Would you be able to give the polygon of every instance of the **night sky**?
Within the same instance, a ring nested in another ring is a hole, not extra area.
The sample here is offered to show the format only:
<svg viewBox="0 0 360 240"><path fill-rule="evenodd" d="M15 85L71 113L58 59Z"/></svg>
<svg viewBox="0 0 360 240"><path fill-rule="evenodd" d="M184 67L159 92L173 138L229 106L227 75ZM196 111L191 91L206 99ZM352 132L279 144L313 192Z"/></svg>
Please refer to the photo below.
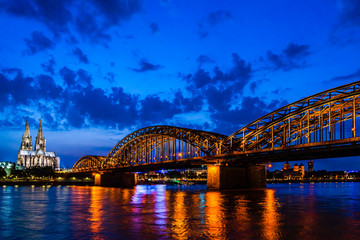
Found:
<svg viewBox="0 0 360 240"><path fill-rule="evenodd" d="M43 122L44 133L49 151L56 151L61 158L61 167L72 166L82 155L106 155L117 142L130 132L146 126L164 124L231 134L244 125L273 110L304 97L360 79L360 0L304 1L214 1L202 0L160 1L90 0L86 1L54 0L0 0L0 161L16 161L27 116L29 116L30 130L34 143L40 117ZM343 159L317 160L314 168L333 170L360 169L360 157Z"/></svg>

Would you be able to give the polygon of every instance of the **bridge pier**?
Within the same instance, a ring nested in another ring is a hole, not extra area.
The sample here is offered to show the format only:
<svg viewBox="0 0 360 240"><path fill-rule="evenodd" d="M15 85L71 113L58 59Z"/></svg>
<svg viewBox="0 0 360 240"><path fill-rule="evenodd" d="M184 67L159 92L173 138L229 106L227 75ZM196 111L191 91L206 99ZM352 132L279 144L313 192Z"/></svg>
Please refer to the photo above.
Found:
<svg viewBox="0 0 360 240"><path fill-rule="evenodd" d="M136 184L136 174L132 173L116 173L118 174L112 173L97 173L96 175L95 173L94 185L96 186L113 187L117 187L130 188L135 186Z"/></svg>
<svg viewBox="0 0 360 240"><path fill-rule="evenodd" d="M266 171L265 166L261 165L236 166L207 165L207 188L220 190L225 189L259 189L266 188Z"/></svg>

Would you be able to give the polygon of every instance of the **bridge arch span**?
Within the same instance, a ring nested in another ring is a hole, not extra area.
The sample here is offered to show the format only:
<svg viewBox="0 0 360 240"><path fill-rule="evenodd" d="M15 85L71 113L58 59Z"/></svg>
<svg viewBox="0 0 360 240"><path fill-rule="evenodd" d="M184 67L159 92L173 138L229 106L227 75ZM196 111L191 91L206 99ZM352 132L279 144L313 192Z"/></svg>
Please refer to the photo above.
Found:
<svg viewBox="0 0 360 240"><path fill-rule="evenodd" d="M134 165L177 160L185 158L190 158L213 155L217 154L218 143L227 137L226 135L210 132L185 128L161 125L148 127L138 130L128 135L118 142L108 154L104 163L104 167L113 167Z"/></svg>
<svg viewBox="0 0 360 240"><path fill-rule="evenodd" d="M301 145L321 143L349 138L353 138L357 136L356 119L360 114L360 81L352 83L321 92L287 105L264 116L243 127L229 136L223 143L223 153L243 152L269 150L292 147Z"/></svg>
<svg viewBox="0 0 360 240"><path fill-rule="evenodd" d="M82 171L84 170L89 171L93 170L96 171L101 167L103 162L105 158L104 156L100 156L88 155L80 158L73 166L73 171Z"/></svg>

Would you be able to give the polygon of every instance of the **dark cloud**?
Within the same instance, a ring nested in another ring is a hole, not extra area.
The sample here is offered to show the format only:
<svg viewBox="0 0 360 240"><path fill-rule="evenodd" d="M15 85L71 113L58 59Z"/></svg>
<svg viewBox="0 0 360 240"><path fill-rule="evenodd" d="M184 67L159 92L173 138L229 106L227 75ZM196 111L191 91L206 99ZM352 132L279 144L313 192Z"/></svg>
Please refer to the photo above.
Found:
<svg viewBox="0 0 360 240"><path fill-rule="evenodd" d="M141 2L143 1L137 0L109 0L105 1L101 0L92 0L96 8L106 19L106 24L115 25L117 25L120 21L124 19L128 19L135 13L141 10Z"/></svg>
<svg viewBox="0 0 360 240"><path fill-rule="evenodd" d="M114 83L115 81L115 73L111 72L108 72L104 78L106 80L111 83Z"/></svg>
<svg viewBox="0 0 360 240"><path fill-rule="evenodd" d="M130 69L136 72L139 72L154 71L159 69L163 67L162 66L157 64L153 64L149 62L149 61L145 59L141 59L139 63L139 67L138 68L134 68Z"/></svg>
<svg viewBox="0 0 360 240"><path fill-rule="evenodd" d="M293 69L306 67L304 66L306 66L305 56L306 58L309 54L310 56L309 46L307 45L298 45L293 43L289 43L289 45L283 50L281 54L275 54L271 51L267 51L267 61L269 64L269 68L270 68L274 70L278 70L289 71Z"/></svg>
<svg viewBox="0 0 360 240"><path fill-rule="evenodd" d="M153 34L157 33L159 30L159 25L157 23L153 22L151 23L150 23L149 27L152 33Z"/></svg>
<svg viewBox="0 0 360 240"><path fill-rule="evenodd" d="M230 12L229 11L217 10L219 11L209 13L209 14L206 20L207 20L207 22L210 26L214 26L220 23L221 22L225 21L232 18L232 16Z"/></svg>
<svg viewBox="0 0 360 240"><path fill-rule="evenodd" d="M141 121L150 122L164 122L169 119L170 119L176 114L181 113L181 111L180 107L176 105L165 99L165 100L160 99L159 96L154 95L152 96L147 96L143 101L142 99L141 104L140 117Z"/></svg>
<svg viewBox="0 0 360 240"><path fill-rule="evenodd" d="M250 123L255 120L265 115L270 112L287 104L286 101L273 100L269 104L257 97L245 96L247 97L243 97L240 105L234 109L225 109L215 112L212 116L213 121L217 124L216 131L222 133L226 134L230 134L234 132L243 126Z"/></svg>
<svg viewBox="0 0 360 240"><path fill-rule="evenodd" d="M196 60L197 62L200 66L207 63L213 63L216 62L207 56L205 55L200 55Z"/></svg>
<svg viewBox="0 0 360 240"><path fill-rule="evenodd" d="M44 71L49 73L53 75L55 74L55 61L53 56L51 54L51 57L48 62L41 64L41 66L43 70Z"/></svg>
<svg viewBox="0 0 360 240"><path fill-rule="evenodd" d="M42 51L53 48L54 47L54 43L42 33L38 31L34 31L33 33L32 31L31 38L29 39L25 39L26 44L28 48L27 53L31 55L35 54L40 51Z"/></svg>
<svg viewBox="0 0 360 240"><path fill-rule="evenodd" d="M197 112L201 110L203 105L203 98L199 95L193 96L188 98L184 97L182 92L181 91L177 91L175 94L175 98L173 102L173 104L174 104L180 108L182 113L193 112Z"/></svg>
<svg viewBox="0 0 360 240"><path fill-rule="evenodd" d="M230 70L226 72L221 70L219 67L215 67L214 70L215 74L214 79L217 81L225 82L230 81L237 81L239 87L242 89L246 83L247 83L251 76L252 71L251 64L246 62L237 55L239 54L234 53L232 54L233 66Z"/></svg>
<svg viewBox="0 0 360 240"><path fill-rule="evenodd" d="M257 86L266 79L261 79L250 82L253 72L251 65L241 58L238 54L234 53L232 56L232 67L225 69L215 66L212 71L205 71L200 65L194 74L188 74L183 77L187 84L187 90L192 94L192 99L199 99L202 103L196 108L199 109L206 107L211 116L209 120L213 123L211 127L216 127L213 131L225 134L229 134L236 131L242 126L268 113L269 112L286 104L286 101L276 100L268 102L257 97L247 96L243 96L243 89L250 84L250 88L253 92ZM295 47L291 45L283 51L284 56L296 58L304 54L302 47ZM201 56L199 59L206 59Z"/></svg>
<svg viewBox="0 0 360 240"><path fill-rule="evenodd" d="M336 22L333 26L331 30L329 35L329 39L332 44L344 46L354 44L358 44L360 37L360 33L359 29L360 25L360 0L338 0L338 6L340 10L339 16Z"/></svg>
<svg viewBox="0 0 360 240"><path fill-rule="evenodd" d="M202 20L198 23L198 32L200 39L203 39L207 37L209 33L209 28L213 27L217 25L222 22L224 22L232 18L232 16L230 12L229 11L219 10L218 11L209 13L207 17Z"/></svg>
<svg viewBox="0 0 360 240"><path fill-rule="evenodd" d="M118 26L121 22L126 20L141 10L142 0L110 0L108 1L94 0L83 2L67 0L57 1L31 0L21 0L19 1L5 1L0 4L0 10L9 14L29 19L33 19L44 24L55 36L59 36L63 33L69 33L75 29L79 35L88 40L96 42L101 40L105 42L111 40L110 35L105 32L113 26Z"/></svg>
<svg viewBox="0 0 360 240"><path fill-rule="evenodd" d="M80 69L76 71L64 67L60 70L60 74L64 81L64 85L58 85L51 76L45 75L39 75L35 77L25 77L20 69L4 69L0 75L0 83L2 87L0 91L0 104L17 109L14 113L14 117L21 113L20 109L26 109L30 108L44 116L46 115L49 122L61 120L61 126L56 127L84 127L89 124L117 128L124 128L129 126L135 124L138 119L137 107L138 97L125 93L122 88L112 88L109 94L102 89L94 87L91 82L91 75L84 70ZM50 118L48 114L53 113ZM4 110L0 107L0 111Z"/></svg>
<svg viewBox="0 0 360 240"><path fill-rule="evenodd" d="M189 74L184 77L184 79L189 85L188 89L191 91L191 89L196 89L207 86L210 84L213 84L217 86L225 84L232 85L234 88L234 90L241 91L250 79L252 72L252 68L250 63L247 63L242 59L236 53L232 53L232 58L233 66L227 70L222 70L219 66L215 66L212 73L206 71L200 67L197 70L193 75Z"/></svg>
<svg viewBox="0 0 360 240"><path fill-rule="evenodd" d="M360 79L360 69L358 69L358 70L352 73L347 75L339 76L332 78L332 80L345 80L358 79L356 78Z"/></svg>
<svg viewBox="0 0 360 240"><path fill-rule="evenodd" d="M360 26L360 1L358 0L342 0L341 3L342 12L341 13L340 20L343 24L347 24Z"/></svg>
<svg viewBox="0 0 360 240"><path fill-rule="evenodd" d="M76 47L73 51L73 54L77 57L80 63L83 63L88 64L89 62L88 57L87 59L87 55L85 55L81 49L77 47L77 49Z"/></svg>
<svg viewBox="0 0 360 240"><path fill-rule="evenodd" d="M190 74L183 78L189 83L191 89L193 89L193 85L196 89L201 88L213 82L213 80L210 76L210 73L205 71L201 68L198 68L196 72L192 75Z"/></svg>

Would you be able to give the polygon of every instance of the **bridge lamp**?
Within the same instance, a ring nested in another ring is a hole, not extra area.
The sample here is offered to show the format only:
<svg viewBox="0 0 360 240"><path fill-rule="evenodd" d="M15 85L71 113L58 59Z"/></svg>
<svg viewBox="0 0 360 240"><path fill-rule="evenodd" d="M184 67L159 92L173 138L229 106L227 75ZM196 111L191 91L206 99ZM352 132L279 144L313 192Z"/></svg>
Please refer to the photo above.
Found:
<svg viewBox="0 0 360 240"><path fill-rule="evenodd" d="M355 128L350 129L353 131L355 131Z"/></svg>
<svg viewBox="0 0 360 240"><path fill-rule="evenodd" d="M179 153L179 157L183 156L181 155L183 154Z"/></svg>

